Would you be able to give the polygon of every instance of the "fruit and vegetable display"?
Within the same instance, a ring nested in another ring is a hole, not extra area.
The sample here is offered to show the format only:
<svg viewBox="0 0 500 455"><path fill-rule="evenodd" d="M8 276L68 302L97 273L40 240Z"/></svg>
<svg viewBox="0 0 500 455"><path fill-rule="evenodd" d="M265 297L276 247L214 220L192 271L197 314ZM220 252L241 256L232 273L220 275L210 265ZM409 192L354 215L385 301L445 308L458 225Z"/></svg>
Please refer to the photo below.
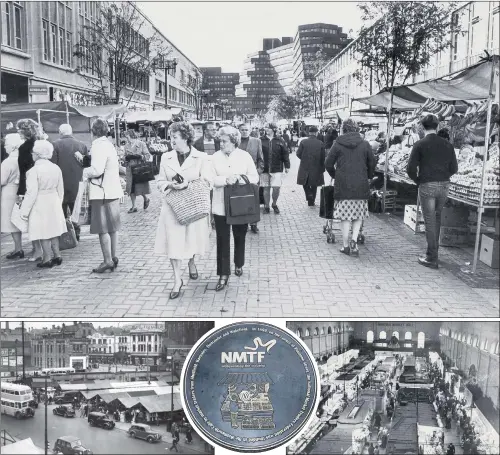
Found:
<svg viewBox="0 0 500 455"><path fill-rule="evenodd" d="M168 151L167 141L163 140L152 140L147 144L149 149L150 153L163 153Z"/></svg>
<svg viewBox="0 0 500 455"><path fill-rule="evenodd" d="M458 171L455 175L451 177L450 196L458 197L467 201L478 202L480 197L482 170L482 155L469 146L462 149L459 155L459 166ZM497 141L490 146L488 153L488 157L485 168L484 205L500 205L500 168L499 145Z"/></svg>

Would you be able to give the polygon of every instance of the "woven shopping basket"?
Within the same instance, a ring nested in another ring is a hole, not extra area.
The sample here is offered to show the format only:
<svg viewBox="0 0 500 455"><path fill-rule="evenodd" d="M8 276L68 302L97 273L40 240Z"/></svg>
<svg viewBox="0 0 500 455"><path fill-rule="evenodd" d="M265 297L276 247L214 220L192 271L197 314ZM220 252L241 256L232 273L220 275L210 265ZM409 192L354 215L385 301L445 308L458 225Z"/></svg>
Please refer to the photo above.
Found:
<svg viewBox="0 0 500 455"><path fill-rule="evenodd" d="M171 190L166 196L166 201L174 213L179 224L184 225L188 225L209 215L211 210L210 197L210 188L207 182L200 179L189 182L188 187L182 190Z"/></svg>

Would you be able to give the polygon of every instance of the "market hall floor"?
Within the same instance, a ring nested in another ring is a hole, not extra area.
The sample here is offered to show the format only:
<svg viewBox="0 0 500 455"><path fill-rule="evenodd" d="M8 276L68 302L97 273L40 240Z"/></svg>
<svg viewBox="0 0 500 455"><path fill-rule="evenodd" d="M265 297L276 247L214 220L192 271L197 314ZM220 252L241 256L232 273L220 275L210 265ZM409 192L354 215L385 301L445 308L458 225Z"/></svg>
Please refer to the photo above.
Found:
<svg viewBox="0 0 500 455"><path fill-rule="evenodd" d="M95 275L90 272L101 260L99 241L83 226L80 244L75 249L63 251L63 266L40 270L26 260L8 262L4 256L13 249L11 235L3 235L1 241L1 317L12 317L119 317L339 317L499 317L499 272L479 263L477 275L464 274L463 268L472 261L471 253L455 248L440 248L440 270L427 269L417 264L417 257L425 251L425 235L416 235L395 215L371 215L365 224L366 245L360 247L360 258L347 257L339 252L340 244L327 244L323 229L324 221L318 217L318 207L308 208L301 188L296 183L298 160L293 154L291 173L286 176L279 201L281 215L262 215L259 235L248 233L247 240L246 262L242 278L231 275L228 288L217 294L212 287L217 282L215 237L212 233L210 252L196 262L200 276L197 281L189 280L187 265L183 275L185 285L179 299L170 302L168 296L174 282L169 261L153 254L154 239L160 208L160 195L154 190L149 211L127 214L129 199L122 206L122 226L119 249L120 265L113 274ZM336 238L340 241L340 232L336 226ZM31 250L25 238L25 250Z"/></svg>

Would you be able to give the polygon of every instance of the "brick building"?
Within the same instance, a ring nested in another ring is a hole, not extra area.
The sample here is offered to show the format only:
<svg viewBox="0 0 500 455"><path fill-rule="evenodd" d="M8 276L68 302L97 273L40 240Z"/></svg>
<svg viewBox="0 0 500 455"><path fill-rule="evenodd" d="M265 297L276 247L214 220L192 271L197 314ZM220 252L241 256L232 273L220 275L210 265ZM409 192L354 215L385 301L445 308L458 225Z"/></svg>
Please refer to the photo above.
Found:
<svg viewBox="0 0 500 455"><path fill-rule="evenodd" d="M23 344L23 335L21 326L11 329L6 321L6 327L0 331L0 375L2 378L9 377L14 377L22 374L24 362L25 371L32 370L32 358L31 335L28 331L24 330L24 347Z"/></svg>

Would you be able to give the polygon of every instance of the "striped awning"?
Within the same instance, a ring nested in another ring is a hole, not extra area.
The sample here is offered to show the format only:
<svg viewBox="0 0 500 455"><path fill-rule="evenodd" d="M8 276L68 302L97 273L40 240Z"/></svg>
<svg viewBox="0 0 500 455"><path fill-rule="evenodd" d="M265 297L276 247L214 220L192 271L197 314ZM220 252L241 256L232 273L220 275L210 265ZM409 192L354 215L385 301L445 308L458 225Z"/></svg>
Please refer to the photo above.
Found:
<svg viewBox="0 0 500 455"><path fill-rule="evenodd" d="M221 381L220 381L218 385L245 384L263 384L267 383L274 384L266 371L261 373L228 373L226 377Z"/></svg>

